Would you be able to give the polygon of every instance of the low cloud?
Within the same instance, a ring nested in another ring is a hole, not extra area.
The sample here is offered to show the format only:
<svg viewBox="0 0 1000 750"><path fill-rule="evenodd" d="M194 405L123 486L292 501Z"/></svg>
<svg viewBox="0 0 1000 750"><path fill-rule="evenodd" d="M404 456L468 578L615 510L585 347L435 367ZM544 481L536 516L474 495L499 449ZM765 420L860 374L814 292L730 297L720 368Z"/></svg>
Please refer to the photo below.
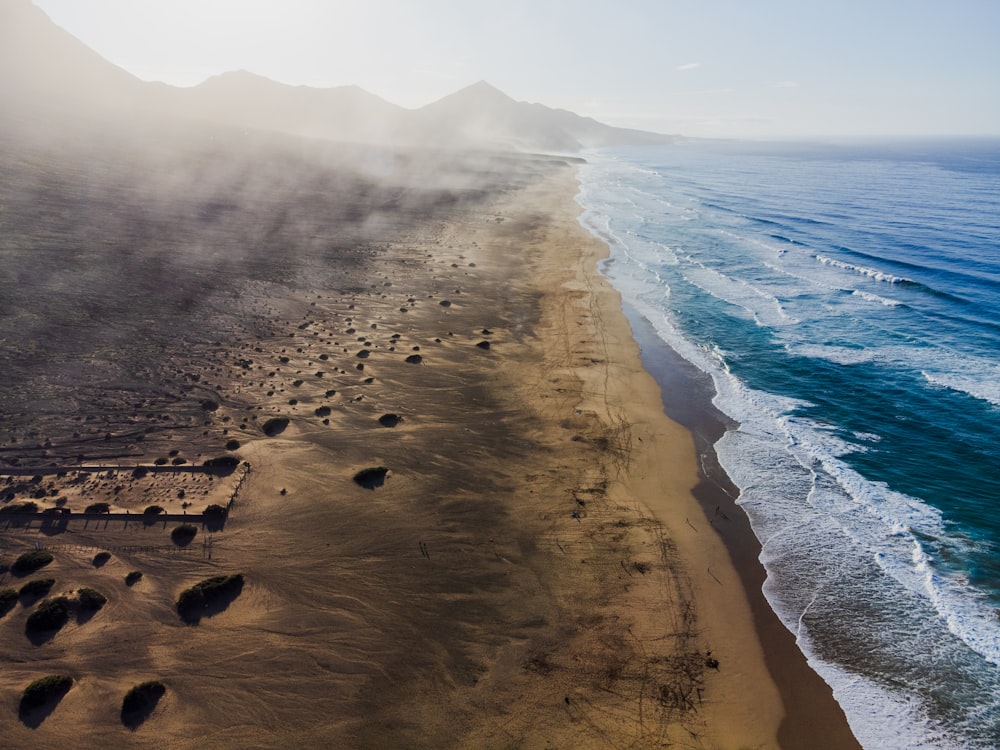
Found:
<svg viewBox="0 0 1000 750"><path fill-rule="evenodd" d="M774 84L774 88L795 88L799 86L798 82L792 81L781 81Z"/></svg>
<svg viewBox="0 0 1000 750"><path fill-rule="evenodd" d="M686 71L693 70L699 68L702 64L699 62L691 62L693 63L688 63L677 66L676 70L681 71Z"/></svg>

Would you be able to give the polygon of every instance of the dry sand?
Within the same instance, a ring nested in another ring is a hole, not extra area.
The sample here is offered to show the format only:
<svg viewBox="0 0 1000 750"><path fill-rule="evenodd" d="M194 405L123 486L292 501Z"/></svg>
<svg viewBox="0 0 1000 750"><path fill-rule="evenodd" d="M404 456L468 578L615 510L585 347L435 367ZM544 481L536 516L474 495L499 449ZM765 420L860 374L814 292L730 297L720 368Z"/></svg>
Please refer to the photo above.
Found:
<svg viewBox="0 0 1000 750"><path fill-rule="evenodd" d="M35 577L3 576L0 589L43 575L57 579L52 595L90 585L108 595L108 605L86 622L73 621L42 646L23 635L30 607L20 603L0 620L0 734L8 747L322 748L852 747L849 731L832 698L752 590L760 575L733 565L755 566L745 528L725 545L694 495L701 481L693 435L662 414L660 389L643 367L618 296L595 271L605 249L576 224L574 167L556 159L493 162L486 190L384 236L364 264L348 268L335 286L321 273L313 286L299 278L294 295L266 290L270 335L230 342L216 362L246 362L229 372L218 410L203 416L205 429L151 436L143 461L192 440L185 455L207 457L211 442L239 437L238 455L252 466L222 532L203 529L188 547L171 552L170 524L72 522L57 535L32 528L0 527L0 562L39 543L52 549L56 560ZM193 626L182 623L173 607L180 590L208 576L243 573L243 592L225 609ZM26 684L46 674L70 674L76 684L36 729L17 719L17 703ZM119 719L122 697L132 684L160 679L168 690L144 724L129 730ZM390 470L381 487L366 490L351 479L358 470L379 465ZM291 419L283 433L265 438L259 425L275 414ZM100 568L91 561L100 548L114 553ZM394 428L379 424L385 413L403 418ZM131 587L123 579L133 569L144 575Z"/></svg>

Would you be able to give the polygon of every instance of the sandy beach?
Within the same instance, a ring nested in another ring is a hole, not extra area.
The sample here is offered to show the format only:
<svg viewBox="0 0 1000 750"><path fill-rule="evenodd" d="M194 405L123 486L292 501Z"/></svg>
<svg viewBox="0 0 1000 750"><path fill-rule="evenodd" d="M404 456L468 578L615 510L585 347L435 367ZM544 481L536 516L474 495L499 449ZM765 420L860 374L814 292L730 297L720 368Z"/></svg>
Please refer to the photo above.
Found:
<svg viewBox="0 0 1000 750"><path fill-rule="evenodd" d="M123 480L113 471L81 492L70 487L72 473L35 482L73 506L101 499L137 520L71 520L57 531L6 521L0 527L0 564L40 545L55 555L41 573L56 579L51 595L93 586L109 603L90 618L77 618L39 645L24 636L31 605L22 601L0 619L0 728L11 747L94 746L192 748L587 747L856 748L830 690L813 673L762 597L758 548L728 485L711 467L709 441L720 425L707 410L669 419L671 404L703 403L697 384L637 326L634 337L617 294L596 271L607 249L577 224L575 163L553 157L465 156L423 183L434 154L378 163L398 177L392 187L364 192L372 156L326 158L314 173L315 205L297 195L292 218L276 209L268 248L203 295L226 301L226 333L206 329L164 344L150 380L178 399L157 401L136 385L123 390L148 400L143 407L106 405L92 427L61 423L57 408L21 417L44 425L44 434L5 441L7 468L58 464L75 456L133 466L182 457L194 467L226 449L249 467L221 531L200 526L193 541L180 547L171 538L176 520L142 523L138 517L153 497L173 517L231 493L226 481L197 474ZM240 573L245 581L239 596L193 625L179 619L174 604L181 590L207 577ZM210 217L189 228L222 243L217 215L230 216L244 241L270 218L271 204L237 198L221 209L207 196ZM73 688L37 723L19 720L17 706L26 684L51 673L73 676ZM166 692L141 724L129 728L119 719L123 694L145 679L162 681ZM283 276L252 270L295 242L310 249L303 259L281 263ZM329 208L330 180L340 201L335 219L316 218ZM362 486L354 476L379 468L381 484ZM29 579L7 571L0 588L18 588ZM208 302L190 314L213 320ZM283 419L280 430L261 429L272 418Z"/></svg>

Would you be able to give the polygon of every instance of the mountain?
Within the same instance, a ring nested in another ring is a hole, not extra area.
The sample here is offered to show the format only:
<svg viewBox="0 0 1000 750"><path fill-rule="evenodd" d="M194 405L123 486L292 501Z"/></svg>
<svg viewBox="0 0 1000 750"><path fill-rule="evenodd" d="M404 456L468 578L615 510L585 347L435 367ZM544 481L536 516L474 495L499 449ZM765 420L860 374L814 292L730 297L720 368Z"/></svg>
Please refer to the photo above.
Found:
<svg viewBox="0 0 1000 750"><path fill-rule="evenodd" d="M630 145L668 142L674 140L669 136L609 126L562 109L554 109L541 104L516 101L485 81L481 81L415 111L414 116L417 132L428 141L436 136L453 143L493 142L524 150L576 151L581 149L613 145Z"/></svg>
<svg viewBox="0 0 1000 750"><path fill-rule="evenodd" d="M178 90L176 113L182 113L191 118L256 129L281 132L301 136L346 141L368 141L383 142L390 139L408 111L354 86L320 88L287 85L244 71L238 71L215 76L192 88Z"/></svg>
<svg viewBox="0 0 1000 750"><path fill-rule="evenodd" d="M612 127L571 112L518 101L482 81L417 110L403 109L355 86L324 88L287 85L244 71L221 74L189 89L141 80L109 62L53 22L29 0L0 0L0 95L7 119L18 118L29 124L36 116L48 120L60 116L121 123L123 117L133 117L132 124L184 120L238 128L349 142L446 147L482 147L569 152L597 146L672 142L671 136Z"/></svg>
<svg viewBox="0 0 1000 750"><path fill-rule="evenodd" d="M5 109L32 107L83 114L97 114L111 110L142 108L153 93L170 88L163 84L152 84L145 82L107 61L76 38L53 23L44 12L27 0L0 0L0 97Z"/></svg>

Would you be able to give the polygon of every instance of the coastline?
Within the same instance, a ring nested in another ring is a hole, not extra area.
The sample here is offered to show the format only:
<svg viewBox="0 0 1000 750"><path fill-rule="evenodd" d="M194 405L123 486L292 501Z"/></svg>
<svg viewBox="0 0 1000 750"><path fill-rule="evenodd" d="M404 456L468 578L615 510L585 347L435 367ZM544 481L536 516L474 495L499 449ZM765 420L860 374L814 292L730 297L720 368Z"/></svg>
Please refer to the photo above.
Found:
<svg viewBox="0 0 1000 750"><path fill-rule="evenodd" d="M0 661L18 667L4 672L0 691L9 705L44 668L74 675L75 686L41 727L32 730L3 713L0 725L15 743L57 748L73 741L120 746L478 747L838 747L809 734L815 712L799 718L771 674L772 644L755 629L755 611L729 553L698 503L698 444L688 428L667 417L661 401L697 402L660 386L647 369L617 292L597 269L608 248L579 224L574 164L557 158L471 155L453 164L454 192L399 207L391 193L317 227L355 253L340 265L306 251L284 283L241 286L243 310L267 310L266 326L242 333L208 359L181 346L164 351L165 362L199 377L218 393L216 410L198 414L198 432L150 434L143 456L179 449L197 461L237 435L235 455L253 465L225 527L185 555L148 553L172 545L169 524L69 524L54 538L31 526L6 529L3 559L42 542L56 553L50 569L61 589L93 586L109 595L108 613L68 626L39 651L24 638L25 606L0 619ZM194 627L179 625L173 605L180 590L210 575L238 573L246 582L239 599ZM141 728L128 731L116 714L128 687L154 677L168 686L165 698ZM361 487L352 477L372 465L388 468L382 487ZM261 431L273 416L288 420L279 435ZM303 251L311 240L289 233L287 247ZM90 561L99 548L115 551L100 568ZM383 197L393 209L368 223ZM123 581L130 569L144 573L135 588ZM793 724L810 738L794 745ZM277 195L273 206L280 214L289 198ZM425 193L405 182L414 201Z"/></svg>
<svg viewBox="0 0 1000 750"><path fill-rule="evenodd" d="M766 574L759 560L761 545L751 529L746 514L735 502L738 490L719 465L713 445L726 428L727 418L711 404L711 386L708 378L666 345L657 335L651 324L625 302L624 312L634 333L643 363L662 389L662 402L666 415L692 432L697 449L701 479L693 491L705 517L722 540L738 573L753 615L754 627L763 646L766 665L771 678L777 685L785 711L778 733L778 744L784 748L859 748L859 744L851 731L842 708L835 700L832 690L810 666L795 642L795 637L780 621L762 593ZM678 399L668 395L678 391L686 397Z"/></svg>
<svg viewBox="0 0 1000 750"><path fill-rule="evenodd" d="M628 491L662 523L675 546L690 579L699 625L699 634L720 664L718 678L708 685L719 701L708 708L708 723L719 747L756 745L790 748L859 748L829 687L808 666L792 636L771 611L761 590L765 572L757 559L760 547L742 510L734 503L735 490L715 461L712 445L726 427L710 402L710 391L684 367L687 363L657 338L648 323L624 306L620 295L598 271L598 263L609 254L607 246L580 227L594 245L584 251L595 278L587 282L603 310L601 317L605 338L611 330L618 344L612 358L617 370L607 381L608 399L625 405L641 446L636 468L627 479ZM715 526L717 507L724 521Z"/></svg>

